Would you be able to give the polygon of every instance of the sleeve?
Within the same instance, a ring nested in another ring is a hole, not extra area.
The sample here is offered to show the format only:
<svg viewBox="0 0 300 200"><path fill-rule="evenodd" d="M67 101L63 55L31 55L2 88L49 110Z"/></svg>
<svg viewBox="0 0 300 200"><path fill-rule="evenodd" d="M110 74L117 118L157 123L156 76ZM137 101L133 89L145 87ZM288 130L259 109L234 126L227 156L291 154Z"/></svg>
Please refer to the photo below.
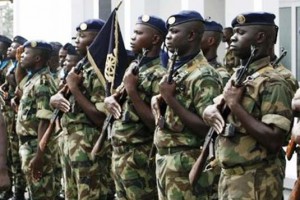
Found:
<svg viewBox="0 0 300 200"><path fill-rule="evenodd" d="M92 103L97 107L95 108L101 112L106 113L105 104L104 105L105 91L105 87L100 81L97 77L96 74L91 74L90 78L91 84L90 99Z"/></svg>
<svg viewBox="0 0 300 200"><path fill-rule="evenodd" d="M36 98L37 110L36 117L42 119L51 119L53 113L49 102L51 97L56 91L56 87L54 81L50 76L42 75L41 76L41 80L39 84L37 84L35 88L36 92L35 91Z"/></svg>
<svg viewBox="0 0 300 200"><path fill-rule="evenodd" d="M286 131L287 133L290 130L293 117L291 106L292 95L289 91L288 86L282 82L277 82L266 86L264 91L263 92L261 102L262 122L266 124L273 125L274 125Z"/></svg>
<svg viewBox="0 0 300 200"><path fill-rule="evenodd" d="M194 88L194 94L193 103L195 106L198 116L202 116L204 109L208 106L214 103L213 101L215 97L216 97L221 94L222 88L221 83L219 82L217 77L209 76L205 76L200 79L195 83Z"/></svg>

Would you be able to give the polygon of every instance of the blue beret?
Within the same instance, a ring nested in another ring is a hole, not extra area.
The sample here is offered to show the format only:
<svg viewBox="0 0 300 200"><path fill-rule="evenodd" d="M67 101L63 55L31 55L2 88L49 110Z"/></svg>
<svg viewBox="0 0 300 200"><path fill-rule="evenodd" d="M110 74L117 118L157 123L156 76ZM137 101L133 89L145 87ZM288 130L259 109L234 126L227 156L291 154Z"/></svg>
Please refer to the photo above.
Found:
<svg viewBox="0 0 300 200"><path fill-rule="evenodd" d="M203 22L204 20L200 13L196 12L198 11L189 10L185 10L178 13L179 14L171 15L168 19L166 25L167 28L180 24L193 21L199 21Z"/></svg>
<svg viewBox="0 0 300 200"><path fill-rule="evenodd" d="M222 25L214 21L207 21L207 19L204 23L205 27L205 31L213 31L222 33L223 32L223 28Z"/></svg>
<svg viewBox="0 0 300 200"><path fill-rule="evenodd" d="M72 55L78 55L78 52L76 50L75 46L74 46L70 44L66 49L67 50L67 54Z"/></svg>
<svg viewBox="0 0 300 200"><path fill-rule="evenodd" d="M13 38L13 42L17 43L21 45L22 45L28 40L21 36L16 36Z"/></svg>
<svg viewBox="0 0 300 200"><path fill-rule="evenodd" d="M243 13L237 16L233 19L231 24L232 26L233 27L238 26L257 25L271 25L275 26L275 21L274 23L275 16L274 14L265 12L253 12L249 13Z"/></svg>
<svg viewBox="0 0 300 200"><path fill-rule="evenodd" d="M149 26L159 31L165 36L167 34L167 30L165 26L165 22L160 18L155 16L143 15L141 16L139 16L137 21L136 24L144 24Z"/></svg>
<svg viewBox="0 0 300 200"><path fill-rule="evenodd" d="M105 23L106 22L100 19L90 19L88 20L87 20L81 23L76 27L76 31L95 31L97 32L101 30Z"/></svg>
<svg viewBox="0 0 300 200"><path fill-rule="evenodd" d="M0 42L6 43L6 44L10 45L12 42L12 40L7 37L3 35L0 35Z"/></svg>
<svg viewBox="0 0 300 200"><path fill-rule="evenodd" d="M28 48L37 49L45 50L50 52L52 51L52 47L49 43L42 41L28 41L24 43L24 48Z"/></svg>

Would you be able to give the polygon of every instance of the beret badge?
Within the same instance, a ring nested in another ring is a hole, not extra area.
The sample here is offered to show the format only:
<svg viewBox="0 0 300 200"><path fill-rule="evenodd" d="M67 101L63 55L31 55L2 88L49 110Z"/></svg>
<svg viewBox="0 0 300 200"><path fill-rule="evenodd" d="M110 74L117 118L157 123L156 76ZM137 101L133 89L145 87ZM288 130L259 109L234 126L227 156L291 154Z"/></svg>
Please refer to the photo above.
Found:
<svg viewBox="0 0 300 200"><path fill-rule="evenodd" d="M245 17L242 15L238 15L236 18L237 23L240 24L244 24L246 21Z"/></svg>
<svg viewBox="0 0 300 200"><path fill-rule="evenodd" d="M175 23L176 19L175 17L170 17L168 20L168 24L171 25Z"/></svg>
<svg viewBox="0 0 300 200"><path fill-rule="evenodd" d="M31 41L31 44L30 44L32 48L35 48L37 46L37 42L35 41Z"/></svg>
<svg viewBox="0 0 300 200"><path fill-rule="evenodd" d="M143 15L141 19L143 22L148 22L150 20L150 16L148 15Z"/></svg>
<svg viewBox="0 0 300 200"><path fill-rule="evenodd" d="M85 31L83 30L87 30L88 27L86 23L81 23L80 26L80 30Z"/></svg>

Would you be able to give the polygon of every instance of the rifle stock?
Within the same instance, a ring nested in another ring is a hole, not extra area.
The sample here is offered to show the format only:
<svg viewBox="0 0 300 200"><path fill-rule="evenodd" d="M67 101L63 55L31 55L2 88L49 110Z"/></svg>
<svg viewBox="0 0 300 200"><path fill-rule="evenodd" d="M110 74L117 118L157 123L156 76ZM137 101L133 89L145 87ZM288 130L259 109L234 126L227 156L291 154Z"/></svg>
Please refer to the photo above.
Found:
<svg viewBox="0 0 300 200"><path fill-rule="evenodd" d="M189 179L190 183L193 187L195 186L203 171L207 163L209 152L209 145L218 135L216 131L215 131L213 127L211 127L206 135L204 143L202 147L201 152L199 156L193 166L189 174ZM246 73L249 66L251 64L257 49L253 47L251 47L251 54L245 66L241 68L239 72L237 72L235 84L238 87L242 85L244 80L246 77ZM223 99L218 107L222 115L223 119L226 119L230 113L230 108L226 105L224 100Z"/></svg>
<svg viewBox="0 0 300 200"><path fill-rule="evenodd" d="M298 176L298 179L297 179L291 192L289 198L289 200L299 200L300 198L300 180Z"/></svg>
<svg viewBox="0 0 300 200"><path fill-rule="evenodd" d="M40 141L39 142L39 147L42 152L44 151L47 145L48 144L55 127L55 121L62 116L63 112L61 110L57 109L55 109L50 120L50 122L47 128ZM77 64L75 71L79 74L81 71L84 65L88 60L87 61L87 57L84 58L84 59ZM62 94L63 93L65 98L68 99L70 98L71 94L71 93L67 85L65 84L62 90Z"/></svg>
<svg viewBox="0 0 300 200"><path fill-rule="evenodd" d="M286 151L286 156L288 160L291 160L292 157L296 148L296 143L294 139L292 138L291 138L287 146Z"/></svg>

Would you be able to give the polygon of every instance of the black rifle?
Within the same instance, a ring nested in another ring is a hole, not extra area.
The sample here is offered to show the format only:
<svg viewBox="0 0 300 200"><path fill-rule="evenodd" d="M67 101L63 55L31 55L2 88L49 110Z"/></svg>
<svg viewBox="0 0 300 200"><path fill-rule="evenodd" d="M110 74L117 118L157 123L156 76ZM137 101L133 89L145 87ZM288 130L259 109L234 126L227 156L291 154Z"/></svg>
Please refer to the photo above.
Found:
<svg viewBox="0 0 300 200"><path fill-rule="evenodd" d="M192 186L194 187L198 180L207 163L207 160L209 155L209 151L210 143L214 141L218 134L215 132L214 128L211 127L208 132L205 138L204 144L203 144L201 153L200 155L194 164L189 174L189 179ZM245 66L243 66L239 68L237 74L235 84L236 87L242 86L243 82L246 78L246 73L250 64L251 64L254 57L257 49L256 48L252 48L250 57L249 58ZM224 99L219 107L223 118L224 119L226 119L230 113L230 109L229 108L225 103Z"/></svg>
<svg viewBox="0 0 300 200"><path fill-rule="evenodd" d="M175 70L174 69L176 60L177 60L178 55L178 51L176 48L172 56L171 57L171 61L168 68L168 74L167 83L171 84L171 83L173 79L173 75ZM158 101L161 101L159 111L160 109L160 116L158 118L158 123L157 125L161 128L163 128L165 122L164 115L166 111L166 106L167 108L166 102L162 100L162 98L160 95L161 100Z"/></svg>
<svg viewBox="0 0 300 200"><path fill-rule="evenodd" d="M63 113L61 110L57 109L55 109L50 120L50 122L44 134L39 143L39 148L40 146L41 151L44 151L48 143L53 132L55 127L55 123L56 119L60 118L63 114ZM78 63L75 68L75 72L79 74L82 71L83 67L88 61L87 57L86 57ZM70 98L71 94L71 93L67 85L65 84L62 90L62 92L65 98L68 99Z"/></svg>
<svg viewBox="0 0 300 200"><path fill-rule="evenodd" d="M108 138L108 134L107 130L109 126L113 122L114 118L112 114L109 114L106 118L103 124L100 135L93 148L91 152L92 156L96 155L97 153L101 151L104 145L105 140ZM142 55L137 61L132 71L133 74L136 75L139 73L139 68L143 59L145 58L149 50L143 49L143 51ZM128 95L124 87L120 92L118 100L118 102L121 106L125 101L127 96Z"/></svg>

